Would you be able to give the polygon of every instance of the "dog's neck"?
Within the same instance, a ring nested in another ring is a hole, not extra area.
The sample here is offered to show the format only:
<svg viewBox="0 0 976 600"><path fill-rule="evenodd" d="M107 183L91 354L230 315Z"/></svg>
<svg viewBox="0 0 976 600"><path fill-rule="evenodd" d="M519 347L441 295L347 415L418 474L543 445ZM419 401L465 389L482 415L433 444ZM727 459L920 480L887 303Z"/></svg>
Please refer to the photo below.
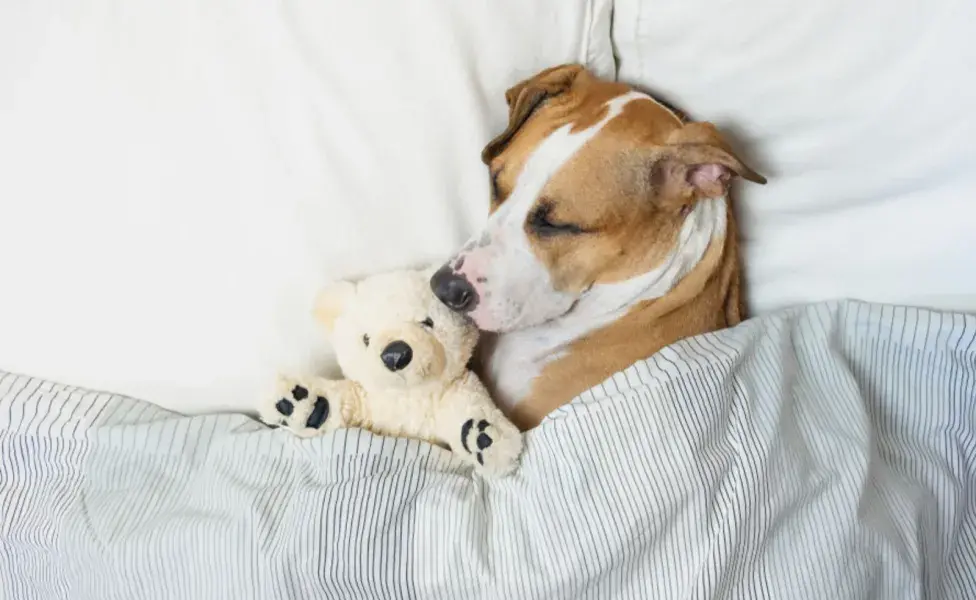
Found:
<svg viewBox="0 0 976 600"><path fill-rule="evenodd" d="M535 379L547 364L562 357L570 346L587 335L620 319L638 304L665 296L700 262L712 241L725 239L727 224L727 203L725 197L699 201L686 217L673 250L658 267L642 275L617 283L595 285L583 294L571 310L562 316L537 326L498 335L485 348L485 375L496 401L507 411L518 404L528 393Z"/></svg>

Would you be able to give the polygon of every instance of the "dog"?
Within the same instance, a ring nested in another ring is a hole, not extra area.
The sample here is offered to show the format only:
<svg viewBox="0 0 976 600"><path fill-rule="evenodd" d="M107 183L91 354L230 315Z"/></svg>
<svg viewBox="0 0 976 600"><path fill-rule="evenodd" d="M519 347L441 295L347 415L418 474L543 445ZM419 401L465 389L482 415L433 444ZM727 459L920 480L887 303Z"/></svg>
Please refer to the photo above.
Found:
<svg viewBox="0 0 976 600"><path fill-rule="evenodd" d="M434 274L429 283L439 300L453 310L467 315L482 331L494 333L493 343L486 347L482 375L503 411L524 431L535 427L552 411L621 370L686 337L736 325L746 317L737 230L729 188L735 177L765 185L766 179L742 162L712 123L689 121L675 110L626 84L600 79L578 64L549 68L507 90L509 126L485 147L481 158L490 170L490 211L486 227Z"/></svg>

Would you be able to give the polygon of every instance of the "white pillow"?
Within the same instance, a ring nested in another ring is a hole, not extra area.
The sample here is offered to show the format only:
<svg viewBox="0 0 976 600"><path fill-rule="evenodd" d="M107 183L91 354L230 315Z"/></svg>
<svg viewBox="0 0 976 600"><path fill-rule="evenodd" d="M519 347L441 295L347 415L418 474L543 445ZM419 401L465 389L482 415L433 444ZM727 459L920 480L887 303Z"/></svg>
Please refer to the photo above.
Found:
<svg viewBox="0 0 976 600"><path fill-rule="evenodd" d="M614 11L614 41L620 58L618 78L646 86L697 117L728 127L770 182L766 187L744 184L737 190L747 235L746 258L752 307L762 312L797 303L838 297L976 311L976 234L976 45L972 41L976 2L896 0L880 1L824 0L814 2L681 0L617 0Z"/></svg>
<svg viewBox="0 0 976 600"><path fill-rule="evenodd" d="M603 75L613 76L609 0L386 1L138 0L86 0L68 3L5 2L0 11L0 369L136 396L185 413L248 408L269 388L276 370L311 369L329 360L309 312L314 292L329 279L437 260L448 254L479 226L487 213L486 174L478 156L483 144L505 125L504 91L511 83L555 63L581 61Z"/></svg>

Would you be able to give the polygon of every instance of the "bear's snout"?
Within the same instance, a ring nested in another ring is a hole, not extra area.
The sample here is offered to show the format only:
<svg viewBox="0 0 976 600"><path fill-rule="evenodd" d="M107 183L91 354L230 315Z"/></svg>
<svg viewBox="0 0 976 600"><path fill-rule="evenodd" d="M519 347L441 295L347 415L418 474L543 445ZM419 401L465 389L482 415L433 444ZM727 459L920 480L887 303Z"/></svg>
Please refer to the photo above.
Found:
<svg viewBox="0 0 976 600"><path fill-rule="evenodd" d="M386 368L393 372L399 371L407 367L410 363L413 357L413 352L411 347L404 341L397 340L392 342L382 350L380 357Z"/></svg>

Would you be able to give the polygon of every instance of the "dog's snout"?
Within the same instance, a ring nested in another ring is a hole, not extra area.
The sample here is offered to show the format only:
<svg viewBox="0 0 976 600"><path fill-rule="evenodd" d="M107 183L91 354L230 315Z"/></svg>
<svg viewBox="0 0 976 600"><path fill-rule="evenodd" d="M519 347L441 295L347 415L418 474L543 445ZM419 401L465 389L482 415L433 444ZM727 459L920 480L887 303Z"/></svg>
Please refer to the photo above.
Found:
<svg viewBox="0 0 976 600"><path fill-rule="evenodd" d="M478 294L466 277L457 273L449 266L444 266L435 273L430 282L431 287L435 295L441 302L454 311L463 313L472 311L478 303Z"/></svg>
<svg viewBox="0 0 976 600"><path fill-rule="evenodd" d="M412 348L405 342L397 340L391 343L385 347L381 353L381 359L384 364L389 370L394 372L399 371L407 367L411 362L413 355Z"/></svg>

